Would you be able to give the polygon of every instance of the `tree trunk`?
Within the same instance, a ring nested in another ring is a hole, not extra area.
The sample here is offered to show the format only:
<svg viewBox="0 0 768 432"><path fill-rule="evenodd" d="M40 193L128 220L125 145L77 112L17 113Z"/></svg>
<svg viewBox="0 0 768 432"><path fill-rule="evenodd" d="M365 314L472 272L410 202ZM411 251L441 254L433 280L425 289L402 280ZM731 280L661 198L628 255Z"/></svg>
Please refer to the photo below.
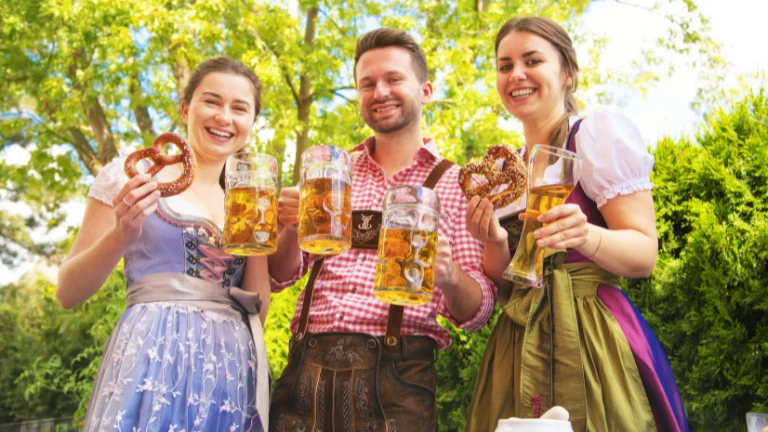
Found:
<svg viewBox="0 0 768 432"><path fill-rule="evenodd" d="M72 137L72 141L75 149L80 159L92 175L95 176L100 172L104 165L99 159L91 147L85 135L78 128L72 127L68 129Z"/></svg>
<svg viewBox="0 0 768 432"><path fill-rule="evenodd" d="M77 73L79 69L86 69L90 64L90 55L86 52L84 48L78 48L72 58L72 62L68 66L68 75L73 84L73 88L80 93L82 100L82 105L85 115L97 144L97 149L96 156L101 165L105 164L112 159L118 154L105 112L102 107L97 95L90 95L86 87L86 83L81 82L77 77ZM92 150L85 137L79 129L75 128L70 128L70 132L77 131L72 135L76 142L75 147L79 147L84 150L86 146L92 153ZM79 138L85 139L85 145L81 142L77 142ZM87 166L89 164L83 159Z"/></svg>
<svg viewBox="0 0 768 432"><path fill-rule="evenodd" d="M87 118L98 147L97 155L100 162L105 164L118 155L113 136L110 130L108 121L98 98L94 98L84 104Z"/></svg>
<svg viewBox="0 0 768 432"><path fill-rule="evenodd" d="M490 3L490 0L476 0L476 11L480 13L486 11Z"/></svg>
<svg viewBox="0 0 768 432"><path fill-rule="evenodd" d="M311 86L311 80L306 71L303 71L300 80L300 84L297 117L301 125L301 130L297 133L296 148L296 153L293 177L293 184L298 184L300 176L300 161L301 155L308 146L309 128L310 112L312 103ZM305 48L305 52L309 52L313 48L316 29L316 21L319 7L315 6L308 10L304 39Z"/></svg>
<svg viewBox="0 0 768 432"><path fill-rule="evenodd" d="M144 144L148 146L152 144L156 135L153 126L152 120L149 114L148 109L144 101L143 93L141 87L141 83L138 74L136 74L131 77L129 86L130 102L131 108L135 116Z"/></svg>
<svg viewBox="0 0 768 432"><path fill-rule="evenodd" d="M176 53L176 60L172 66L175 79L176 79L176 89L179 101L181 102L184 96L184 92L188 84L190 77L190 70L188 62L185 55L181 52L179 52L179 47L177 46L171 49L172 54ZM183 131L186 129L183 119L177 111L170 114L173 117L178 128Z"/></svg>

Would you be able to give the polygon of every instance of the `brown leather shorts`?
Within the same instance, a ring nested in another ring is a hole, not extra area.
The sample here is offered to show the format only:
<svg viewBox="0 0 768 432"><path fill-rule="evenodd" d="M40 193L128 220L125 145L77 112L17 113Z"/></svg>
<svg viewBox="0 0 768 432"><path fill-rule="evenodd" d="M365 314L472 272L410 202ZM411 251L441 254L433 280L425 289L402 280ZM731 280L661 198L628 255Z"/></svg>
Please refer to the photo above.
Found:
<svg viewBox="0 0 768 432"><path fill-rule="evenodd" d="M288 363L273 392L270 414L270 432L360 432L365 431L398 432L432 432L438 430L437 409L435 397L436 375L434 364L437 345L431 338L415 336L403 336L399 351L391 352L386 349L382 338L355 333L307 334L301 343L291 339Z"/></svg>

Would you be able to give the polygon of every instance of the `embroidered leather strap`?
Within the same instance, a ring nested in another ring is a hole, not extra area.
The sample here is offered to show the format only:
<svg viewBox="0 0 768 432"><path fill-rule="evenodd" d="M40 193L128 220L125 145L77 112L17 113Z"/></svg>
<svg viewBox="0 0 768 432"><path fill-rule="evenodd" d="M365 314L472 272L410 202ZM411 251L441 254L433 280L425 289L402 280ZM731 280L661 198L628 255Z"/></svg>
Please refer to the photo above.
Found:
<svg viewBox="0 0 768 432"><path fill-rule="evenodd" d="M296 341L301 342L306 334L309 318L309 309L311 305L313 294L315 281L320 273L325 257L323 256L314 261L312 268L305 290L303 303L296 335Z"/></svg>
<svg viewBox="0 0 768 432"><path fill-rule="evenodd" d="M390 305L386 334L384 339L386 348L391 351L395 351L400 343L400 337L404 308L399 305ZM454 163L444 158L431 172L423 184L423 186L434 190L434 188L442 176Z"/></svg>

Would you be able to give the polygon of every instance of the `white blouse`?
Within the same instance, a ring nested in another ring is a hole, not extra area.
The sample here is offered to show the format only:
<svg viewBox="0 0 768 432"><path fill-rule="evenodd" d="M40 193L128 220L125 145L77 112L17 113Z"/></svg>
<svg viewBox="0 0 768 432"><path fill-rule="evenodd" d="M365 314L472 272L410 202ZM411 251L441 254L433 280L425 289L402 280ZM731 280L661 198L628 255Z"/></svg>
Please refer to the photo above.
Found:
<svg viewBox="0 0 768 432"><path fill-rule="evenodd" d="M127 182L128 178L124 171L125 158L116 158L111 161L99 172L89 190L87 197L95 199L112 207L112 200ZM162 198L171 210L179 214L188 215L210 220L210 216L207 211L201 209L184 199L180 195L176 195L166 198ZM220 224L219 228L224 228Z"/></svg>
<svg viewBox="0 0 768 432"><path fill-rule="evenodd" d="M635 192L651 190L653 186L649 177L653 167L654 161L637 126L625 115L617 111L599 111L585 118L582 122L575 138L576 152L583 157L582 170L579 181L586 195L600 208L609 200L619 195L628 195ZM498 217L515 212L525 207L525 199L521 197L518 201L505 208L495 211ZM570 121L572 126L579 117L571 117Z"/></svg>

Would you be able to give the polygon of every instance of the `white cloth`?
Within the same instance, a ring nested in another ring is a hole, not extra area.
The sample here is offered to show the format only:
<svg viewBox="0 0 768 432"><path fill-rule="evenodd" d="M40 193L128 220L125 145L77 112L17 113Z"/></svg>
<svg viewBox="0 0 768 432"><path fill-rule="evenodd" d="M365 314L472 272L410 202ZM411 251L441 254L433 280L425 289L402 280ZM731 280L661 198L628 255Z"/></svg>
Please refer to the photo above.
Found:
<svg viewBox="0 0 768 432"><path fill-rule="evenodd" d="M127 182L128 178L124 171L125 158L116 158L106 164L96 177L87 195L88 198L93 198L110 206L111 208L113 198ZM180 195L164 198L166 204L175 212L179 214L188 215L210 220L209 213L186 200ZM223 225L217 224L220 229L223 229Z"/></svg>
<svg viewBox="0 0 768 432"><path fill-rule="evenodd" d="M649 178L654 161L637 126L625 115L617 111L597 111L583 120L575 138L576 152L583 158L581 175L579 181L586 195L596 203L598 208L602 207L607 201L619 195L628 195L636 192L650 190L654 187ZM497 210L496 215L501 217L524 209L526 204L524 196L510 206ZM572 126L580 117L571 117L570 122ZM568 148L565 142L562 148Z"/></svg>
<svg viewBox="0 0 768 432"><path fill-rule="evenodd" d="M576 152L584 158L580 182L587 196L595 202L599 209L609 200L619 195L627 195L640 191L652 190L653 186L649 177L653 167L654 161L638 128L630 119L620 112L612 111L595 112L583 120L576 136Z"/></svg>

